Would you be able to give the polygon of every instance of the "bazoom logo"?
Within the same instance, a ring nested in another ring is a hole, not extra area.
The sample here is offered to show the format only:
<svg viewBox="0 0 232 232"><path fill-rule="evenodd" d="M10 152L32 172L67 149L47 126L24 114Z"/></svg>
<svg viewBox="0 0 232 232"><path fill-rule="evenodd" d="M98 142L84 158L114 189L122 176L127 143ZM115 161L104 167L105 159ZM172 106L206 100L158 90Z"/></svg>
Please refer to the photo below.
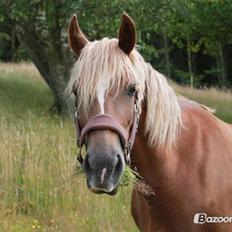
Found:
<svg viewBox="0 0 232 232"><path fill-rule="evenodd" d="M222 217L224 216L213 217L215 216L207 216L207 214L205 213L196 213L194 216L193 222L196 224L213 223L232 223L232 217L228 216Z"/></svg>

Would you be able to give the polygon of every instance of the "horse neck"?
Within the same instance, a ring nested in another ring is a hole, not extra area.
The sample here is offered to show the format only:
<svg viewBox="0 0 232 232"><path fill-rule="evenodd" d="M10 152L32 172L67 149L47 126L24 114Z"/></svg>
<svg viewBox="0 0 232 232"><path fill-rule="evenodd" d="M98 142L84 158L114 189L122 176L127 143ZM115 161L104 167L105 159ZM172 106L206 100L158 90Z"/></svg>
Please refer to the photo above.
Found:
<svg viewBox="0 0 232 232"><path fill-rule="evenodd" d="M167 152L167 149L163 146L153 146L149 145L148 141L149 141L147 132L145 134L145 127L146 117L147 111L146 106L143 106L138 129L133 148L132 152L131 159L132 168L142 177L145 182L151 186L154 186L162 181L162 179L166 177L174 171L174 167L176 162L172 162L175 157L173 153Z"/></svg>

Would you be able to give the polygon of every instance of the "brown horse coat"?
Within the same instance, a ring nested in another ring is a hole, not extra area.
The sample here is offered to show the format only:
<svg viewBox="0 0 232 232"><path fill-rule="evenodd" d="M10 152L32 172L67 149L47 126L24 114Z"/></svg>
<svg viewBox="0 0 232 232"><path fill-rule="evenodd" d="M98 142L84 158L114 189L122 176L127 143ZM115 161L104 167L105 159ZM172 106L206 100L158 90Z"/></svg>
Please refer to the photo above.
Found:
<svg viewBox="0 0 232 232"><path fill-rule="evenodd" d="M199 106L185 101L179 101L182 112L183 127L173 149L169 151L163 147L151 147L143 141L149 141L144 134L144 119L146 115L146 106L143 107L142 116L132 155L132 162L145 182L152 187L155 194L148 196L135 189L132 198L132 213L136 223L141 231L171 231L175 232L217 231L232 231L232 224L228 223L214 224L193 224L194 213L205 213L209 216L232 216L232 129L231 125L225 123L206 110Z"/></svg>

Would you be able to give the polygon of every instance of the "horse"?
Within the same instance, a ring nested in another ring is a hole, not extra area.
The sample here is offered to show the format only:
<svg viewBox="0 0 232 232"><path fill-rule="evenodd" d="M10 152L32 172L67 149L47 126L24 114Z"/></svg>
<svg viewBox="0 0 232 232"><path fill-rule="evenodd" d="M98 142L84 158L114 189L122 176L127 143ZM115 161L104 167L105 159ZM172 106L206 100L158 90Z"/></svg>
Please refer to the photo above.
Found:
<svg viewBox="0 0 232 232"><path fill-rule="evenodd" d="M232 127L215 116L204 107L200 105L179 97L168 83L166 78L143 59L136 46L136 30L134 21L124 12L119 29L118 38L105 38L90 42L80 28L75 14L71 19L68 30L69 45L78 58L71 72L71 76L67 89L75 95L76 106L75 121L79 147L86 146L86 155L84 159L80 154L78 160L82 163L86 176L87 187L94 193L116 194L124 171L127 164L138 173L142 181L135 185L132 193L131 210L134 220L140 231L146 232L161 231L184 232L211 231L232 231L231 219L232 213Z"/></svg>

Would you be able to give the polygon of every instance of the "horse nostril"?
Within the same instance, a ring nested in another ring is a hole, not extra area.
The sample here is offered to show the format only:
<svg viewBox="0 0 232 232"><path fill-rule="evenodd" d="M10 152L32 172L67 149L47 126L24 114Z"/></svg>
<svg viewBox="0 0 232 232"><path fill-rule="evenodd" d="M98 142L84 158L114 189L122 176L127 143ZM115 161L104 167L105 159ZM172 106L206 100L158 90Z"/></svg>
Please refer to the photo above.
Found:
<svg viewBox="0 0 232 232"><path fill-rule="evenodd" d="M117 162L116 160L115 170L116 172L120 172L122 170L123 166L122 159L121 161L121 157L118 153L116 156Z"/></svg>
<svg viewBox="0 0 232 232"><path fill-rule="evenodd" d="M89 156L87 153L86 156L84 160L84 164L83 165L84 169L86 172L91 170L91 168L89 162Z"/></svg>

